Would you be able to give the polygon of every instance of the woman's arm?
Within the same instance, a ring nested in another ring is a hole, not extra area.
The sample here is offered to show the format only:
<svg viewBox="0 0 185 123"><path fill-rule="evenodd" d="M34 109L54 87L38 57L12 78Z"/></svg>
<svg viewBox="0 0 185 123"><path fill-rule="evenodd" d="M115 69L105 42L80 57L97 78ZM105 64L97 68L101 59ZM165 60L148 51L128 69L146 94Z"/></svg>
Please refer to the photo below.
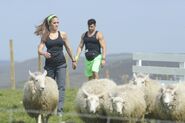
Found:
<svg viewBox="0 0 185 123"><path fill-rule="evenodd" d="M61 32L61 35L64 41L64 45L67 52L73 63L74 61L75 63L75 60L72 54L72 51L70 47L68 37L66 32Z"/></svg>
<svg viewBox="0 0 185 123"><path fill-rule="evenodd" d="M50 58L51 56L51 54L47 52L45 52L43 51L45 46L45 44L42 40L38 46L38 54L41 55L42 55L46 58Z"/></svg>

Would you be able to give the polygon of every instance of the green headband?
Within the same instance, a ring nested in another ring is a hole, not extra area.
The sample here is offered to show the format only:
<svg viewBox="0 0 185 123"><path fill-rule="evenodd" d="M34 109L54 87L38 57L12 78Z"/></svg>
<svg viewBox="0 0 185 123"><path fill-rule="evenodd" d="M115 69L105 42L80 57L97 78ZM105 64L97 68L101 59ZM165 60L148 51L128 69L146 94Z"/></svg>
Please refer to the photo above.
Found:
<svg viewBox="0 0 185 123"><path fill-rule="evenodd" d="M56 17L56 15L55 15L51 14L53 15L48 16L47 21L49 25L50 20L54 17Z"/></svg>

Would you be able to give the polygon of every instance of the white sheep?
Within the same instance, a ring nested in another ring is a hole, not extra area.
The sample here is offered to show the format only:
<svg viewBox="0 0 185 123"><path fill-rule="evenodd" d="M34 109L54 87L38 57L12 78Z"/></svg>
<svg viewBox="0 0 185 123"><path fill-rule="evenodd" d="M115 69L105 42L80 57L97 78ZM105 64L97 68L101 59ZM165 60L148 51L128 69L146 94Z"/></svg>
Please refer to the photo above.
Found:
<svg viewBox="0 0 185 123"><path fill-rule="evenodd" d="M185 122L185 88L184 83L179 83L171 85L165 87L164 89L163 87L161 99L162 103L165 108L166 114L168 114L169 117L168 118L167 116L168 120L181 121Z"/></svg>
<svg viewBox="0 0 185 123"><path fill-rule="evenodd" d="M105 114L105 112L103 108L104 103L106 103L105 99L104 98L112 88L116 87L116 83L111 80L107 79L95 79L85 82L79 89L76 98L76 109L78 113L85 114L93 114L101 116L104 116ZM89 123L90 121L95 122L105 122L106 120L104 119L100 120L101 118L100 119L98 118L94 120L89 120L89 118L85 118L81 117L84 121Z"/></svg>
<svg viewBox="0 0 185 123"><path fill-rule="evenodd" d="M116 116L124 119L125 120L133 121L138 120L144 120L144 117L146 109L146 104L143 91L135 86L129 84L125 84L125 85L118 86L109 93L110 98L113 110L111 115L114 116ZM117 122L117 120L112 120L112 122Z"/></svg>
<svg viewBox="0 0 185 123"><path fill-rule="evenodd" d="M168 88L167 91L169 91L168 89L172 90L170 88L172 87L168 85L163 84L162 83L161 88L157 95L155 99L155 103L153 107L152 114L153 115L149 118L164 120L171 120L171 117L166 107L166 104L165 104L163 99L164 97L163 93L165 92L166 88Z"/></svg>
<svg viewBox="0 0 185 123"><path fill-rule="evenodd" d="M138 87L142 89L145 95L145 99L147 107L146 112L146 117L149 118L153 118L153 115L154 117L156 112L154 111L156 106L156 99L158 95L160 92L161 86L160 82L150 79L149 74L145 75L146 74L137 74L137 76L134 72L133 76L133 80L130 81L130 84L136 85Z"/></svg>
<svg viewBox="0 0 185 123"><path fill-rule="evenodd" d="M29 116L33 117L35 118L37 123L47 123L50 116L56 109L58 103L58 99L59 95L58 88L56 82L56 81L51 78L46 76L47 72L48 71L44 71L44 73L36 72L33 73L29 71L30 79L25 83L24 88L23 101L23 105Z"/></svg>

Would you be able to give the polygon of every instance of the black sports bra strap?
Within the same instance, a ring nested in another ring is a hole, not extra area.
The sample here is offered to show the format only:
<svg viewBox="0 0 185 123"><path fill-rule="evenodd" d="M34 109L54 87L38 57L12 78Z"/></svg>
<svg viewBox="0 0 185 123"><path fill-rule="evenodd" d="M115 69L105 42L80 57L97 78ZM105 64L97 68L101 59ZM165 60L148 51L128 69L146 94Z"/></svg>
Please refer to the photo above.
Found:
<svg viewBox="0 0 185 123"><path fill-rule="evenodd" d="M63 39L61 35L60 31L58 31L58 36Z"/></svg>

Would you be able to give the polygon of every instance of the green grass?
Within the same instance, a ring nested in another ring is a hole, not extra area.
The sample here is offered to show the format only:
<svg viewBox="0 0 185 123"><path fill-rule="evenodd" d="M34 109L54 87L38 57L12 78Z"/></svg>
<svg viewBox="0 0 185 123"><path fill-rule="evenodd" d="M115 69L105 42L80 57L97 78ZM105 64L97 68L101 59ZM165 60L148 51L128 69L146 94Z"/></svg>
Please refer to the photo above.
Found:
<svg viewBox="0 0 185 123"><path fill-rule="evenodd" d="M22 101L23 91L24 90L18 89L14 90L8 89L0 89L0 123L34 123L35 121L34 119L28 116L23 107ZM64 115L62 118L54 115L50 117L49 122L52 123L58 123L62 121L69 122L78 123L82 123L82 120L77 116L72 114L76 113L75 112L74 105L74 101L77 91L77 89L67 89L66 91L64 109Z"/></svg>

